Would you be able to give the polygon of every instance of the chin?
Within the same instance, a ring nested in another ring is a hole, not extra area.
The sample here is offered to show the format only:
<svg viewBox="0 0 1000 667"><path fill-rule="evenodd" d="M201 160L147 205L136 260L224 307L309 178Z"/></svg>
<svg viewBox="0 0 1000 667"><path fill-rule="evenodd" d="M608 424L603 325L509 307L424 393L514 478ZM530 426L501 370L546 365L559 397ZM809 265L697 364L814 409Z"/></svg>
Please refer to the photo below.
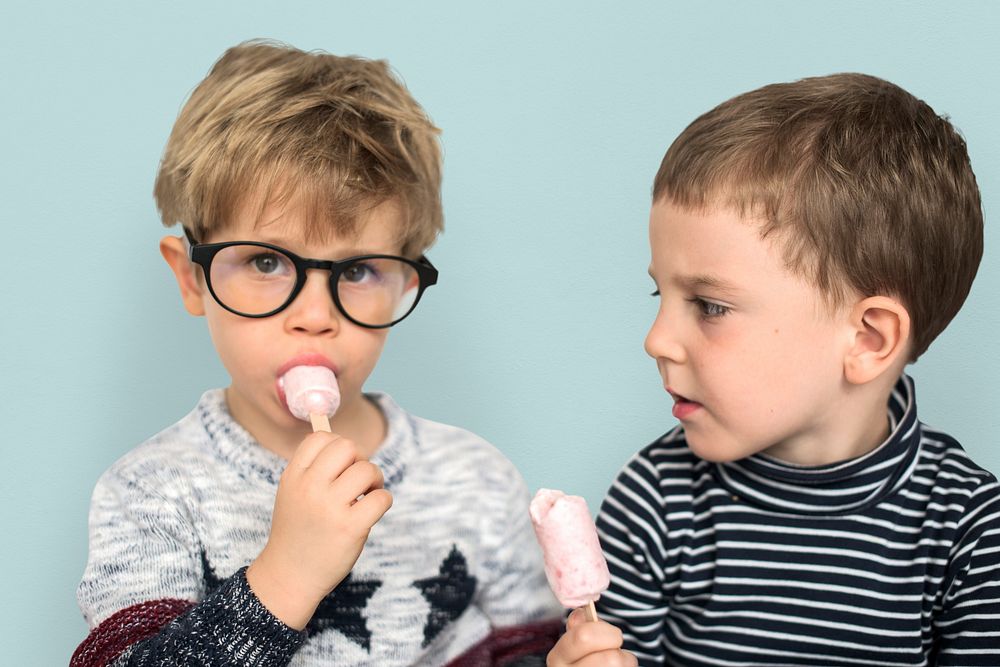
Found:
<svg viewBox="0 0 1000 667"><path fill-rule="evenodd" d="M752 454L754 450L747 451L746 448L733 443L727 443L723 440L707 438L685 431L686 441L689 448L696 456L703 460L715 463L726 463L742 459ZM704 440L709 440L708 444Z"/></svg>

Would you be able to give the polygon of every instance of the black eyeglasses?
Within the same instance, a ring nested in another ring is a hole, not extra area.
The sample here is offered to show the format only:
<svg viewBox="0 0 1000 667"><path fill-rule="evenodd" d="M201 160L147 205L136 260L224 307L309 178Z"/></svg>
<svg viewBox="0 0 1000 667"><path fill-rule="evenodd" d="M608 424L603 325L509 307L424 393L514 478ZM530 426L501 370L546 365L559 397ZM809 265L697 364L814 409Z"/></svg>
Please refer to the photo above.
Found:
<svg viewBox="0 0 1000 667"><path fill-rule="evenodd" d="M191 243L189 258L203 269L209 291L220 306L237 315L253 318L265 318L280 312L293 302L304 286L309 268L330 271L329 285L332 298L340 312L348 319L359 326L376 329L390 327L408 316L415 308L425 289L437 282L438 270L424 257L414 260L398 256L377 254L350 257L337 261L303 258L281 247L261 242L241 241L201 244L194 241L189 231L184 229Z"/></svg>

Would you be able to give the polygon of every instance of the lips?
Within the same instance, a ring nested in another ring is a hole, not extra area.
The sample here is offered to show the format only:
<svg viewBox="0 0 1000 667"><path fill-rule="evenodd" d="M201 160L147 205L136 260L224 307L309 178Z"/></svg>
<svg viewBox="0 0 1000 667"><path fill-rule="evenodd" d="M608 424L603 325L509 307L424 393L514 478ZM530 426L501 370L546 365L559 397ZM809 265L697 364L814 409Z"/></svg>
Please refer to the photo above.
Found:
<svg viewBox="0 0 1000 667"><path fill-rule="evenodd" d="M329 368L335 375L339 373L337 367L324 355L317 353L306 353L297 355L286 362L279 367L276 373L276 377L281 377L291 368L297 366L320 366Z"/></svg>
<svg viewBox="0 0 1000 667"><path fill-rule="evenodd" d="M296 366L319 366L329 368L335 375L339 376L339 369L324 355L317 353L304 353L295 356L277 368L275 384L278 396L283 405L287 406L286 398L283 387L282 378L287 371Z"/></svg>
<svg viewBox="0 0 1000 667"><path fill-rule="evenodd" d="M673 416L679 420L683 420L691 416L702 408L702 404L689 399L673 390L669 388L667 390L675 402L672 411Z"/></svg>
<svg viewBox="0 0 1000 667"><path fill-rule="evenodd" d="M676 401L696 402L675 390L673 387L667 386L666 385L665 389L670 396Z"/></svg>

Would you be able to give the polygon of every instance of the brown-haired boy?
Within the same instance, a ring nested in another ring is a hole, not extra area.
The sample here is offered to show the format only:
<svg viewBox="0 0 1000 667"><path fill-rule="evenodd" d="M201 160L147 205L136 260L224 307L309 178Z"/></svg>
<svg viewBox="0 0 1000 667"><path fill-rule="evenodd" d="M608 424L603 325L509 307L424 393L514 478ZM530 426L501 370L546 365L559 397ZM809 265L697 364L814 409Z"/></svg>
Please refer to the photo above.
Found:
<svg viewBox="0 0 1000 667"><path fill-rule="evenodd" d="M408 315L438 274L422 254L442 228L440 155L436 128L384 62L338 56L253 41L228 50L186 102L167 143L154 192L165 225L182 224L186 237L165 236L159 247L177 279L185 309L206 319L214 345L233 382L227 389L206 392L190 415L117 461L97 483L91 507L89 559L77 597L92 631L74 655L73 665L472 665L545 653L558 629L558 608L545 587L540 557L526 514L527 490L518 472L495 448L467 431L417 418L382 394L364 394L361 388L378 360L389 328ZM280 379L291 366L324 366L334 372L342 397L328 433L316 432L290 414Z"/></svg>
<svg viewBox="0 0 1000 667"><path fill-rule="evenodd" d="M669 148L655 180L649 228L653 277L660 306L644 347L656 362L680 425L635 455L613 483L597 521L613 580L598 606L603 622L585 622L577 611L549 658L549 665L879 665L1000 665L1000 490L996 477L973 463L955 440L917 420L913 381L903 373L957 313L972 284L982 253L983 226L979 193L963 140L947 120L901 88L873 76L842 74L764 87L729 100L692 122Z"/></svg>

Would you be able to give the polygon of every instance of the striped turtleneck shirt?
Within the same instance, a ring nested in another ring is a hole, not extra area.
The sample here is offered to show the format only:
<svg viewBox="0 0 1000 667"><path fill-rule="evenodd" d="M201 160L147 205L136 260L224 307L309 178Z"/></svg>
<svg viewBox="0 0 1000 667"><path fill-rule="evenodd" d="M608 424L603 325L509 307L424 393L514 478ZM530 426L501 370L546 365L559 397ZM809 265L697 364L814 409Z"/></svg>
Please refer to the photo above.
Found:
<svg viewBox="0 0 1000 667"><path fill-rule="evenodd" d="M918 421L912 379L903 375L889 399L890 435L877 449L855 459L817 467L796 466L759 454L735 462L714 463L699 459L687 448L683 428L676 428L634 456L615 480L602 506L597 524L612 575L611 587L597 604L602 617L623 629L626 648L638 657L640 665L830 667L835 666L1000 665L1000 487L996 477L973 463L955 439Z"/></svg>

